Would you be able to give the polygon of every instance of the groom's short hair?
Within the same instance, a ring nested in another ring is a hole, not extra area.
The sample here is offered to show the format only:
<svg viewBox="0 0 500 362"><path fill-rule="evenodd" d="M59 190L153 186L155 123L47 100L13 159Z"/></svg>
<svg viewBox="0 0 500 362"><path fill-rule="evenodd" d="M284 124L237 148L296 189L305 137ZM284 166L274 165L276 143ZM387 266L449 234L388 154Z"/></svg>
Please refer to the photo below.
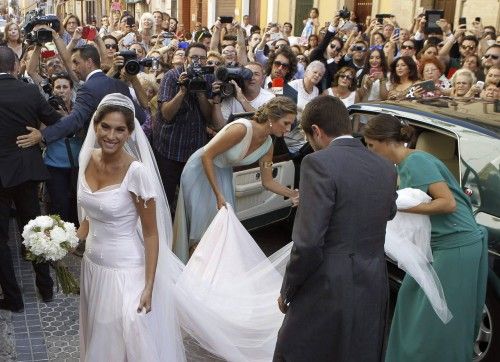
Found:
<svg viewBox="0 0 500 362"><path fill-rule="evenodd" d="M301 125L304 132L310 135L313 133L312 129L312 125L316 125L326 133L329 137L337 137L343 135L350 135L352 132L352 125L347 108L339 98L331 96L319 96L310 101L305 107L301 117Z"/></svg>
<svg viewBox="0 0 500 362"><path fill-rule="evenodd" d="M16 57L14 51L10 48L6 46L0 46L0 72L5 73L9 73L13 71L15 67Z"/></svg>

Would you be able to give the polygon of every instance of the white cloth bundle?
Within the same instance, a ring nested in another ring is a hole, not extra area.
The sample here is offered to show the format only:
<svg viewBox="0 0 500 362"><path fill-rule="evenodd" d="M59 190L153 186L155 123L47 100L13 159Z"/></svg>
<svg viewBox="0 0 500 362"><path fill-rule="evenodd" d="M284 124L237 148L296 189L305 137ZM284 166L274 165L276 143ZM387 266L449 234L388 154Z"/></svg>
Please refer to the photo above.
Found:
<svg viewBox="0 0 500 362"><path fill-rule="evenodd" d="M392 259L398 263L398 267L403 270L413 278L421 287L439 318L446 324L451 320L452 315L447 306L443 290L441 284L437 275L431 264L433 259L430 245L431 229L430 216L402 212L398 211L394 219L387 223L385 244L384 246L386 254ZM427 194L417 189L406 188L398 191L398 198L396 202L398 210L408 209L416 206L422 203L427 203L432 200Z"/></svg>

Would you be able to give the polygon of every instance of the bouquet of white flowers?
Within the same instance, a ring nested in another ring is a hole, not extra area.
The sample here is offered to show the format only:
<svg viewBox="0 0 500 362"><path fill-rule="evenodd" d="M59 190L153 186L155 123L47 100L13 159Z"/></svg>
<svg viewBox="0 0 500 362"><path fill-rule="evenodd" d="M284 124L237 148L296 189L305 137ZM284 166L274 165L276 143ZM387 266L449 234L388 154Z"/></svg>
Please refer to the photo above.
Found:
<svg viewBox="0 0 500 362"><path fill-rule="evenodd" d="M60 284L64 294L79 294L79 284L67 268L61 261L71 249L75 248L78 244L79 240L76 234L75 224L62 221L59 215L53 215L47 216L43 215L31 220L24 227L22 235L24 244L27 250L27 258L35 262L48 262L55 268L57 279Z"/></svg>

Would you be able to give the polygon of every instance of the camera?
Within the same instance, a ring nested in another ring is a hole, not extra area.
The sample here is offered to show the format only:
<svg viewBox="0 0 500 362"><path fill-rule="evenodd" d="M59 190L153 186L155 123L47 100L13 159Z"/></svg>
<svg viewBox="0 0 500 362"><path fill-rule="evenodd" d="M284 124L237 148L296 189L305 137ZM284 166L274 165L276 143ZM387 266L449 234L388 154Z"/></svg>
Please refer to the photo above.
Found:
<svg viewBox="0 0 500 362"><path fill-rule="evenodd" d="M345 6L338 12L338 16L343 19L349 19L351 14L351 13Z"/></svg>
<svg viewBox="0 0 500 362"><path fill-rule="evenodd" d="M199 61L194 61L187 67L186 71L188 78L185 82L181 83L181 85L186 86L189 92L204 92L208 89L208 85L205 79L205 75L214 73L214 67L210 66L205 66L201 65Z"/></svg>
<svg viewBox="0 0 500 362"><path fill-rule="evenodd" d="M235 95L236 91L234 85L229 81L234 80L242 90L244 88L244 80L251 80L253 76L253 72L247 68L241 67L237 67L229 68L221 66L217 68L215 75L216 79L223 82L220 88L220 94L221 98L225 98L230 97Z"/></svg>
<svg viewBox="0 0 500 362"><path fill-rule="evenodd" d="M47 94L49 97L47 101L55 110L59 110L61 109L68 113L68 110L62 97L53 94L53 89L51 84L49 80L48 79L44 79L40 84L40 86L45 94Z"/></svg>
<svg viewBox="0 0 500 362"><path fill-rule="evenodd" d="M60 29L60 21L58 17L54 15L46 15L43 13L43 9L36 9L27 13L25 18L25 22L22 28L26 35L26 40L31 44L35 43L40 44L52 41L52 31L44 29L33 30L35 26L40 25L47 25L51 27L54 31L58 32Z"/></svg>
<svg viewBox="0 0 500 362"><path fill-rule="evenodd" d="M126 73L130 75L136 75L141 71L141 66L146 67L150 67L154 70L159 70L159 59L151 57L140 59L142 60L137 60L137 56L135 52L127 50L128 51L120 51L118 54L124 58L124 66Z"/></svg>

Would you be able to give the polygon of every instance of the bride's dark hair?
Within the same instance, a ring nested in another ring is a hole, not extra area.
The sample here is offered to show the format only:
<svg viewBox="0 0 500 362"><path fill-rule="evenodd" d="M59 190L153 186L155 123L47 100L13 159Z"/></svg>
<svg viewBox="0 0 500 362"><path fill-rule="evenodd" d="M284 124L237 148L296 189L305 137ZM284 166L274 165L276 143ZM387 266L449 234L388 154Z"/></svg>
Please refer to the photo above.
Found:
<svg viewBox="0 0 500 362"><path fill-rule="evenodd" d="M394 116L387 114L380 114L368 120L366 125L363 130L363 136L379 141L392 140L398 142L410 142L414 134L414 128L405 121L401 120Z"/></svg>
<svg viewBox="0 0 500 362"><path fill-rule="evenodd" d="M96 111L94 122L95 126L100 123L105 116L110 113L115 112L119 112L124 116L127 128L130 133L132 133L135 127L134 120L134 112L128 108L122 106L111 104L101 105Z"/></svg>
<svg viewBox="0 0 500 362"><path fill-rule="evenodd" d="M297 114L297 106L289 97L279 96L274 98L260 107L255 113L253 119L258 123L265 123L271 121L277 120L283 117L288 114Z"/></svg>

